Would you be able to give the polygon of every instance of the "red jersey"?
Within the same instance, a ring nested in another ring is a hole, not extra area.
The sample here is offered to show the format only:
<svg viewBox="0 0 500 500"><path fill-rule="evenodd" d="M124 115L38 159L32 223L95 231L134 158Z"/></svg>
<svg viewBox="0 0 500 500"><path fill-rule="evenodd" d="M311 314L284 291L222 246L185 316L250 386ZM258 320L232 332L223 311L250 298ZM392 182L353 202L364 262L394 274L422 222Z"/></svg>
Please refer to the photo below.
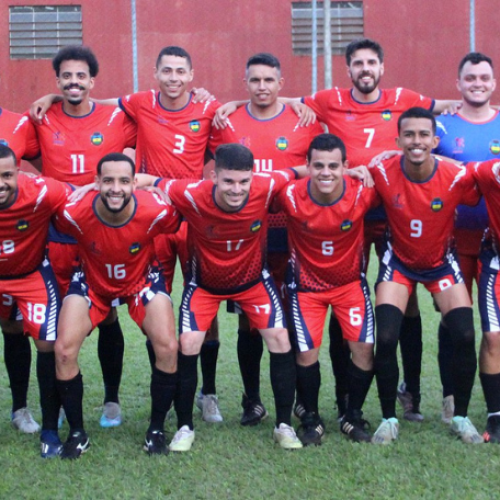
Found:
<svg viewBox="0 0 500 500"><path fill-rule="evenodd" d="M78 241L80 258L87 282L95 293L109 297L118 298L138 293L154 259L153 239L160 233L169 233L177 231L180 219L175 209L165 203L157 196L144 191L136 191L133 196L136 204L134 214L128 222L118 227L110 226L100 219L95 209L95 205L100 193L88 193L80 202L68 204L58 213L56 225L59 230L73 236Z"/></svg>
<svg viewBox="0 0 500 500"><path fill-rule="evenodd" d="M24 175L19 175L17 191L13 202L7 207L0 209L0 278L22 275L34 272L44 259L50 220L52 215L65 204L70 190L69 186L50 179L38 178L30 178Z"/></svg>
<svg viewBox="0 0 500 500"><path fill-rule="evenodd" d="M315 292L324 291L356 281L360 279L363 266L363 245L364 217L367 211L377 203L376 190L364 187L360 182L349 177L344 177L344 188L341 197L331 205L322 205L312 199L309 190L310 179L305 178L290 184L280 192L277 199L287 216L288 237L290 252L290 264L294 283L299 291L308 291Z"/></svg>
<svg viewBox="0 0 500 500"><path fill-rule="evenodd" d="M62 181L81 186L93 182L96 174L96 168L99 161L104 155L113 152L121 152L127 147L135 146L136 129L135 125L120 109L95 103L91 112L84 116L78 117L70 116L63 111L63 103L59 102L51 106L44 117L41 125L35 124L40 149L42 157L42 174Z"/></svg>
<svg viewBox="0 0 500 500"><path fill-rule="evenodd" d="M387 215L389 227L389 239L396 257L406 266L414 270L426 270L436 268L444 262L445 255L452 242L452 235L455 212L457 204L476 205L480 198L472 175L467 169L448 162L435 160L434 170L428 179L419 182L410 180L403 171L404 157L398 156L386 161L371 170L377 191L382 200Z"/></svg>
<svg viewBox="0 0 500 500"><path fill-rule="evenodd" d="M408 109L417 106L432 110L434 104L433 100L405 88L381 89L379 98L375 102L367 103L360 103L353 98L351 89L336 88L320 91L311 96L303 98L303 102L314 110L319 120L327 125L329 132L338 136L344 141L347 149L347 158L356 164L366 163L378 153L388 149L396 149L395 140L397 136L397 122L402 113Z"/></svg>
<svg viewBox="0 0 500 500"><path fill-rule="evenodd" d="M36 144L36 135L35 130L28 117L17 113L11 112L5 109L0 108L0 143L9 147L13 150L19 163L22 158L31 159L37 156L38 152L38 148Z"/></svg>
<svg viewBox="0 0 500 500"><path fill-rule="evenodd" d="M254 174L247 200L241 209L236 212L226 212L217 206L214 197L215 185L209 180L192 183L186 180L169 182L162 180L160 184L174 204L188 222L188 247L190 264L189 269L191 281L213 293L234 293L256 283L260 278L265 261L266 231L265 221L268 209L274 197L295 176L292 170L275 172L270 174Z"/></svg>
<svg viewBox="0 0 500 500"><path fill-rule="evenodd" d="M135 122L138 128L136 158L136 163L140 172L167 178L182 179L197 179L202 177L205 155L215 113L220 104L215 100L203 103L193 103L191 96L186 106L178 110L168 110L161 105L159 91L152 90L135 93L119 99L119 105Z"/></svg>

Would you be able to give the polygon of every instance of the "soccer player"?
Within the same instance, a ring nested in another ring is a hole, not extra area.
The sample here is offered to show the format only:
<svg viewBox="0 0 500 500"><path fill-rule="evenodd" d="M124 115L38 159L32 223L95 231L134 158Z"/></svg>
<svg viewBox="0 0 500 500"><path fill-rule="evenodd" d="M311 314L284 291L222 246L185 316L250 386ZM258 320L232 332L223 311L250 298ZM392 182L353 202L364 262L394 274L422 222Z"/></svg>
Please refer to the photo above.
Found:
<svg viewBox="0 0 500 500"><path fill-rule="evenodd" d="M56 387L55 373L54 342L56 338L56 326L60 303L57 283L49 262L45 257L46 244L51 217L58 209L65 204L69 188L65 185L49 179L33 178L18 174L15 154L12 149L0 144L0 246L2 257L0 261L0 294L2 298L0 309L0 324L3 329L18 333L20 329L33 338L37 351L37 373L42 411L41 454L42 458L50 458L57 455L61 447L57 429L60 403ZM20 310L23 320L22 326L14 322L10 316L14 302Z"/></svg>
<svg viewBox="0 0 500 500"><path fill-rule="evenodd" d="M293 171L280 171L269 174L253 174L254 157L247 148L239 144L226 144L218 147L215 153L215 168L211 179L195 183L185 180L161 181L160 185L174 205L188 221L189 276L183 295L179 320L180 342L179 365L179 389L175 404L178 420L178 430L169 446L172 451L189 451L194 440L192 411L197 382L196 364L206 331L216 314L221 300L233 300L249 318L250 326L259 330L270 350L270 371L276 409L276 424L273 437L284 448L290 449L303 447L291 425L291 416L295 387L295 365L278 291L264 265L265 260L266 220L268 208L279 190L294 177Z"/></svg>
<svg viewBox="0 0 500 500"><path fill-rule="evenodd" d="M108 315L112 305L118 302L127 304L132 317L151 341L155 354L155 365L152 370L151 385L151 415L144 448L150 454L168 454L163 427L165 418L174 396L177 379L177 344L172 306L159 272L152 269L151 264L154 259L154 238L158 233L175 231L180 223L176 211L155 196L145 192L134 192L135 178L135 164L129 157L120 153L111 153L102 157L97 166L96 186L99 192L89 193L79 202L66 205L58 214L57 226L77 238L82 268L74 275L62 308L58 328L58 339L55 346L57 383L60 396L70 427L69 435L61 450L61 459L76 459L89 448L90 442L84 429L82 408L83 382L78 363L78 354L82 344L90 331Z"/></svg>
<svg viewBox="0 0 500 500"><path fill-rule="evenodd" d="M438 144L435 119L429 111L419 107L411 108L402 114L398 121L399 135L397 143L404 156L391 159L373 169L375 185L387 213L389 230L376 287L376 304L375 313L377 329L375 360L374 364L383 419L373 437L373 443L388 444L398 437L399 426L395 411L398 376L398 369L396 353L401 322L410 295L417 282L422 283L432 294L452 337L453 347L452 368L455 408L450 430L467 443L481 443L483 439L467 416L468 407L477 365L474 341L474 330L471 302L456 259L450 248L455 210L458 204L476 205L479 198L472 175L467 175L466 169L434 158L430 153Z"/></svg>
<svg viewBox="0 0 500 500"><path fill-rule="evenodd" d="M279 60L271 54L259 53L250 57L247 62L244 81L251 101L231 115L225 129L213 129L210 145L213 151L219 144L238 143L245 145L252 151L254 158L254 172L268 173L290 167L304 165L308 147L312 139L323 131L318 123L303 127L298 126L299 119L291 107L278 101L279 93L284 84ZM240 421L242 425L255 425L268 415L260 397L260 362L263 350L262 338L256 330L250 331L248 320L244 315L240 315L237 347L239 363L244 385L244 393L242 399L243 414ZM286 240L286 226L283 214L270 214L268 220L269 224L268 241L268 265L278 290L282 289L288 255Z"/></svg>
<svg viewBox="0 0 500 500"><path fill-rule="evenodd" d="M42 161L42 174L61 181L70 182L75 185L83 185L93 182L97 163L101 157L110 152L120 151L135 145L136 128L133 122L119 109L91 102L90 97L99 68L97 59L89 47L69 46L60 50L53 59L52 64L56 74L57 85L62 94L62 100L51 106L40 123L35 124ZM120 425L122 420L118 394L122 373L124 341L116 310L113 308L108 318L104 318L99 328L98 354L103 375L105 392L103 404L103 412L99 422L102 427L111 427ZM69 286L77 251L76 241L66 235L52 230L49 239L49 252L61 290L61 295L65 294Z"/></svg>
<svg viewBox="0 0 500 500"><path fill-rule="evenodd" d="M1 327L4 339L4 359L9 379L12 397L12 404L11 421L14 428L27 433L33 433L38 431L40 427L33 417L27 406L27 396L29 384L31 361L31 350L29 338L23 335L22 325L18 322L13 322ZM0 143L11 148L15 154L18 165L22 158L29 159L36 155L36 151L28 151L28 145L33 143L34 131L29 122L28 118L0 107Z"/></svg>
<svg viewBox="0 0 500 500"><path fill-rule="evenodd" d="M461 61L458 69L457 88L462 96L462 105L457 114L448 114L437 117L437 134L441 139L434 153L465 162L482 161L497 158L500 154L500 114L490 106L491 96L496 86L491 58L480 53L469 53ZM478 260L483 233L488 224L488 217L485 203L483 198L476 207L459 206L455 223L454 235L460 267L463 274L465 283L471 296L473 279L478 279ZM450 336L445 325L441 322L439 328L439 352L438 356L443 390L443 421L449 422L453 416L453 390L451 378L450 354L452 349ZM480 356L480 379L483 380L482 360L485 356Z"/></svg>
<svg viewBox="0 0 500 500"><path fill-rule="evenodd" d="M318 409L318 398L321 381L318 357L321 344L325 318L330 305L333 309L352 353L349 369L349 403L340 425L342 432L355 442L370 442L371 438L364 428L361 409L371 384L373 373L374 322L368 287L363 272L363 226L365 213L378 202L375 189L363 187L361 182L344 176L344 170L347 166L345 146L339 138L330 134L321 134L311 141L307 155L308 177L291 183L278 194L277 203L286 212L290 255L287 285L287 296L297 359L297 391L305 411L299 436L304 445L320 444L325 431Z"/></svg>

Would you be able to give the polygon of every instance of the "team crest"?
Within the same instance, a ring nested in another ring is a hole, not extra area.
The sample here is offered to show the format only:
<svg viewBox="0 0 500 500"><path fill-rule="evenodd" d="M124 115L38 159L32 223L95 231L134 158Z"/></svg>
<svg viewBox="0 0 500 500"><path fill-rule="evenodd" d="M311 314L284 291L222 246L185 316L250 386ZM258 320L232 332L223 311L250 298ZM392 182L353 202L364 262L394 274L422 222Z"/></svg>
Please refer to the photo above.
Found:
<svg viewBox="0 0 500 500"><path fill-rule="evenodd" d="M284 137L279 137L276 141L276 147L281 151L283 151L287 149L289 144L287 139Z"/></svg>
<svg viewBox="0 0 500 500"><path fill-rule="evenodd" d="M22 220L24 219L20 220L19 220L16 225L17 230L23 232L21 231L26 231L29 227L29 222L26 220Z"/></svg>
<svg viewBox="0 0 500 500"><path fill-rule="evenodd" d="M261 229L262 223L260 220L255 220L250 227L250 231L253 233L254 233L258 232Z"/></svg>
<svg viewBox="0 0 500 500"><path fill-rule="evenodd" d="M0 139L0 145L7 146L8 146L8 142L4 139Z"/></svg>
<svg viewBox="0 0 500 500"><path fill-rule="evenodd" d="M437 198L436 198L431 201L431 207L432 211L436 212L440 211L443 207L443 202L441 199Z"/></svg>
<svg viewBox="0 0 500 500"><path fill-rule="evenodd" d="M341 231L349 231L352 227L352 221L350 220L345 220L341 223L340 227Z"/></svg>
<svg viewBox="0 0 500 500"><path fill-rule="evenodd" d="M129 253L133 255L137 254L140 250L141 248L140 244L136 242L131 245L129 249Z"/></svg>
<svg viewBox="0 0 500 500"><path fill-rule="evenodd" d="M196 120L194 120L189 123L189 126L192 132L199 132L199 131L201 127L200 122Z"/></svg>
<svg viewBox="0 0 500 500"><path fill-rule="evenodd" d="M387 110L383 110L381 114L383 120L386 121L390 121L392 118L392 113L391 111L386 109Z"/></svg>
<svg viewBox="0 0 500 500"><path fill-rule="evenodd" d="M64 134L62 132L58 131L57 131L53 133L53 144L58 145L64 145L66 139Z"/></svg>
<svg viewBox="0 0 500 500"><path fill-rule="evenodd" d="M491 153L495 155L496 155L500 154L500 141L496 140L494 140L490 142L489 147Z"/></svg>
<svg viewBox="0 0 500 500"><path fill-rule="evenodd" d="M95 146L100 146L103 142L104 139L102 134L98 132L95 132L91 137L91 143Z"/></svg>

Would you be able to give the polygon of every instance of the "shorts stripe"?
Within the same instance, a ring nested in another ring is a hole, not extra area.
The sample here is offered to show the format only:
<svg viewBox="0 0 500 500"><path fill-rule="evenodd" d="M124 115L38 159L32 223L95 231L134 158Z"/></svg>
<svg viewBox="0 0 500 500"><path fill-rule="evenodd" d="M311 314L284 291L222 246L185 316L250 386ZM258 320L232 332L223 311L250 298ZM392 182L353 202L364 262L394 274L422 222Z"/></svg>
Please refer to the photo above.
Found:
<svg viewBox="0 0 500 500"><path fill-rule="evenodd" d="M286 328L284 317L282 304L279 298L278 292L273 280L269 278L263 279L263 284L270 298L273 305L272 312L269 318L268 328Z"/></svg>
<svg viewBox="0 0 500 500"><path fill-rule="evenodd" d="M188 287L186 285L182 299L181 305L179 311L179 333L187 332L192 331L198 331L198 328L194 314L191 313L191 301L194 293L197 287L194 283L190 283Z"/></svg>
<svg viewBox="0 0 500 500"><path fill-rule="evenodd" d="M370 299L370 294L367 282L364 278L361 282L361 287L363 294L365 298L365 312L363 329L362 330L359 341L369 343L374 343L374 317L373 310Z"/></svg>

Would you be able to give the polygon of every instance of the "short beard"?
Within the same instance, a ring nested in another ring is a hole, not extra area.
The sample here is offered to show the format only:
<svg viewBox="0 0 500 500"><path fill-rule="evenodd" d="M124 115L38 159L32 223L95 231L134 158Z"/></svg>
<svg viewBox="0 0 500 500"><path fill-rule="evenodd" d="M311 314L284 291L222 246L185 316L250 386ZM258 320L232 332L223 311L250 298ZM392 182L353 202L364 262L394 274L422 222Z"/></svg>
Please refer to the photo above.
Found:
<svg viewBox="0 0 500 500"><path fill-rule="evenodd" d="M110 213L117 214L124 210L128 204L129 204L132 197L125 198L123 203L121 207L116 209L110 207L106 198L106 196L101 196L101 199L103 203L106 208Z"/></svg>

